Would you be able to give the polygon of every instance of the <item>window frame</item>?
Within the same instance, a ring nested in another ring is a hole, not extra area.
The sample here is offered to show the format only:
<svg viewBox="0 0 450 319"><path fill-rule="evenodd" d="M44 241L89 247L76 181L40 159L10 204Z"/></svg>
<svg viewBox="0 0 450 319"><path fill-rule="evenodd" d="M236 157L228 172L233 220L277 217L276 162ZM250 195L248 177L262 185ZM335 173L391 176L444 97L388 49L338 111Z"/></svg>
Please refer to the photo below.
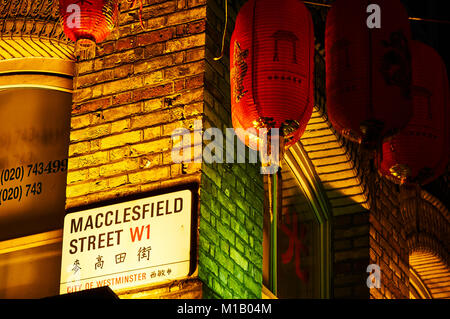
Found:
<svg viewBox="0 0 450 319"><path fill-rule="evenodd" d="M320 263L320 285L319 290L321 299L326 299L331 297L332 254L331 255L332 239L332 213L331 206L326 196L325 191L310 159L300 142L298 142L287 150L284 155L284 161L298 183L299 189L307 199L314 214L319 227L320 249L319 255ZM263 285L263 298L277 298L276 293L274 293L267 287ZM269 261L269 274L271 271L271 266Z"/></svg>

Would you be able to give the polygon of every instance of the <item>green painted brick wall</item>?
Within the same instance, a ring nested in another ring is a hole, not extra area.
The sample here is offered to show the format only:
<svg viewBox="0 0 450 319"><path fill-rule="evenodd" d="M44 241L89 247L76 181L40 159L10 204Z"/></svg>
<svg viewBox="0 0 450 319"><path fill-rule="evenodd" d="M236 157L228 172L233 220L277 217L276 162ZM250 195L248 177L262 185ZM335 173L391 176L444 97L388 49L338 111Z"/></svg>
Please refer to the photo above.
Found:
<svg viewBox="0 0 450 319"><path fill-rule="evenodd" d="M245 163L202 163L200 195L199 246L199 277L204 283L203 298L261 298L262 280L262 249L264 200L263 175L260 174L260 164L249 164L248 155ZM204 127L219 127L225 134L225 128L232 128L229 77L229 45L236 14L245 1L228 1L228 27L226 35L224 56L220 61L214 61L214 57L220 55L220 48L225 16L224 0L207 0L206 42L204 92ZM224 159L227 151L234 150L224 150Z"/></svg>
<svg viewBox="0 0 450 319"><path fill-rule="evenodd" d="M205 284L204 298L261 298L262 276L262 234L264 195L262 177L259 173L259 166L247 164L230 164L234 166L240 166L239 171L245 171L238 175L232 170L222 170L218 168L229 164L209 164L204 162L200 194L199 258L199 276ZM239 193L236 186L241 184Z"/></svg>

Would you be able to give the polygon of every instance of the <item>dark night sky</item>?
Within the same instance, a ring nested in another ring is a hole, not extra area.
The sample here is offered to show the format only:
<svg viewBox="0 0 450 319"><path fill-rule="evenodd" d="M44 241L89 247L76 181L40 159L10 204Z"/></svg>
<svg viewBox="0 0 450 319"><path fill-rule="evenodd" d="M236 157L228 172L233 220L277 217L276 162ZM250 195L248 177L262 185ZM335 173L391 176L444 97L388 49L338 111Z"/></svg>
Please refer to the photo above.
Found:
<svg viewBox="0 0 450 319"><path fill-rule="evenodd" d="M447 10L448 4L449 4L447 0L401 0L407 9L410 16L433 19L444 20L450 20L450 15ZM445 24L426 22L414 22L414 25L420 25L427 31L433 33L437 33L433 36L438 36L440 31L441 32L450 30L450 24Z"/></svg>
<svg viewBox="0 0 450 319"><path fill-rule="evenodd" d="M446 24L425 22L417 22L411 21L412 30L414 38L428 44L437 50L446 63L447 69L447 74L450 75L450 45L448 44L450 37L450 24ZM450 20L450 14L447 8L450 0L402 0L408 11L410 17L416 17L443 20ZM429 192L440 199L450 209L450 181L449 183L450 174L449 170L450 166L448 166L447 173L443 176L424 187Z"/></svg>
<svg viewBox="0 0 450 319"><path fill-rule="evenodd" d="M411 21L411 26L414 38L423 42L431 46L437 50L446 63L448 72L450 72L450 47L449 43L450 35L450 24L437 23L427 22ZM450 21L450 14L448 10L449 0L402 0L402 2L406 7L410 17L415 17Z"/></svg>

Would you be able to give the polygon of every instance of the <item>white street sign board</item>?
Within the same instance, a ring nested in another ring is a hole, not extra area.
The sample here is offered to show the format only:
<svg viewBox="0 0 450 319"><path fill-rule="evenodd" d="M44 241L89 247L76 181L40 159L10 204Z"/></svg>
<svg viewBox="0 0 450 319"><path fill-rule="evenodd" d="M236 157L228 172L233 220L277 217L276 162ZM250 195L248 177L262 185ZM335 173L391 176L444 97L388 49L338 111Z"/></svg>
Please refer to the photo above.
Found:
<svg viewBox="0 0 450 319"><path fill-rule="evenodd" d="M67 214L64 221L60 290L61 294L109 285L111 289L115 290L171 280L189 275L190 266L192 197L192 190L184 190L164 194Z"/></svg>

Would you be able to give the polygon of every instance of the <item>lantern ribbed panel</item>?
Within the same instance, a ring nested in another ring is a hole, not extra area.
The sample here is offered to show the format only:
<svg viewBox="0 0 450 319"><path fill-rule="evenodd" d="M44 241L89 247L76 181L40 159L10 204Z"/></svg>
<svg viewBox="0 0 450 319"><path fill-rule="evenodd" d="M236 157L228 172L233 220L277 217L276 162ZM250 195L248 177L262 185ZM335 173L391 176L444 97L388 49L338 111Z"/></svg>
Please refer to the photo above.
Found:
<svg viewBox="0 0 450 319"><path fill-rule="evenodd" d="M367 7L373 1L349 0L336 0L328 13L326 24L325 46L326 52L326 69L327 113L330 121L335 129L346 138L358 142L372 142L391 135L406 125L412 114L411 83L411 63L409 45L411 34L407 12L398 0L382 0L376 1L381 10L381 28L368 29L367 20L370 14L366 12Z"/></svg>
<svg viewBox="0 0 450 319"><path fill-rule="evenodd" d="M308 10L301 1L293 0L249 0L242 8L237 16L235 29L232 36L230 47L232 120L234 128L242 128L246 130L250 128L284 128L279 132L285 136L286 147L296 142L303 133L312 114L313 104L314 35L312 19Z"/></svg>
<svg viewBox="0 0 450 319"><path fill-rule="evenodd" d="M444 173L449 159L449 115L449 85L445 65L442 59L434 49L418 41L412 41L411 47L413 66L413 117L406 127L388 141L384 142L380 172L392 180L399 182L402 176L394 177L396 168L407 168L410 174L407 181L422 184L426 184Z"/></svg>
<svg viewBox="0 0 450 319"><path fill-rule="evenodd" d="M109 34L113 28L118 14L118 0L86 0L82 1L70 0L60 0L60 13L63 19L63 23L64 31L68 38L75 42L80 39L88 39L98 43L104 40ZM71 27L70 24L73 20L70 16L74 13L71 11L67 12L67 7L72 4L77 4L80 8L80 23L79 27Z"/></svg>

